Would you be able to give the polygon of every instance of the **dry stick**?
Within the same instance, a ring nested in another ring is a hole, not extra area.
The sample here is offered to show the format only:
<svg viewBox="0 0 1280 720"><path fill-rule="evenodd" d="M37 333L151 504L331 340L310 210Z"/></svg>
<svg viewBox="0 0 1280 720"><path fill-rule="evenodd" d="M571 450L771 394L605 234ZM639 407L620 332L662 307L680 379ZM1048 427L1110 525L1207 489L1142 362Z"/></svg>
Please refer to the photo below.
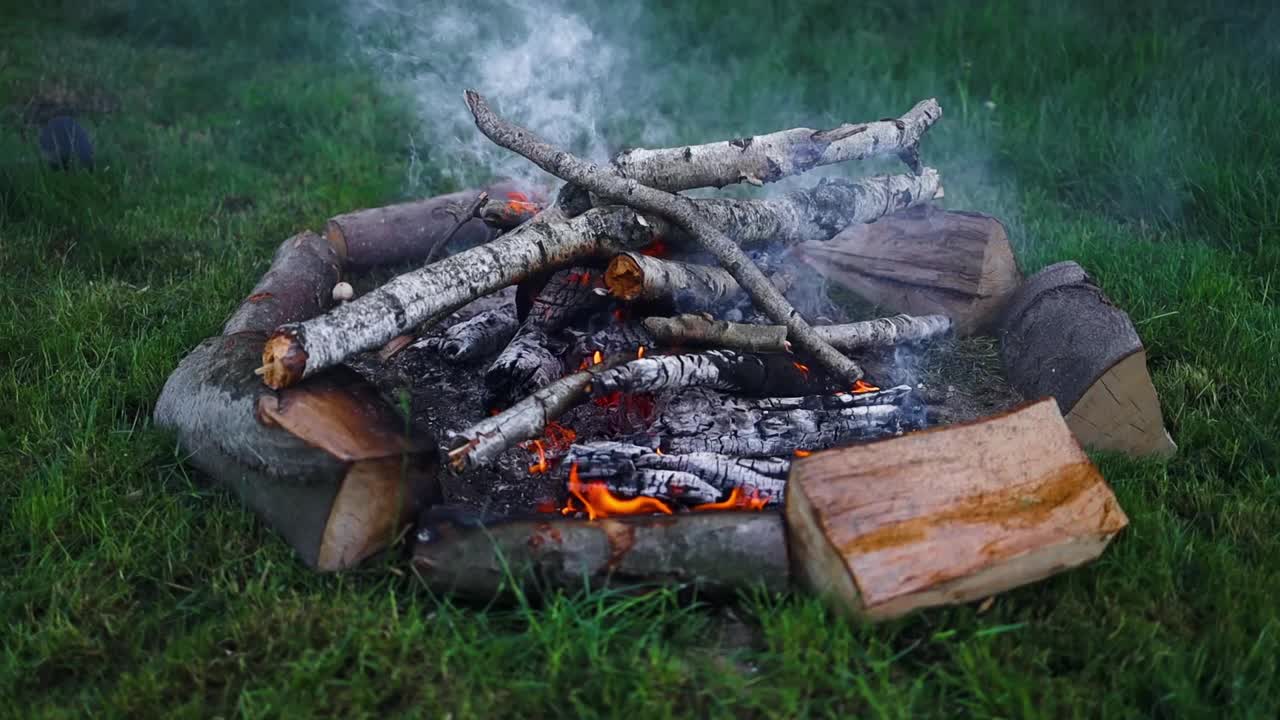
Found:
<svg viewBox="0 0 1280 720"><path fill-rule="evenodd" d="M653 240L654 223L646 221L629 208L614 207L591 210L564 222L552 208L543 213L550 220L535 219L487 245L475 247L402 275L356 299L312 320L279 326L263 348L263 381L272 388L281 389L365 350L375 348L431 317L441 319L472 300L519 282L534 273L563 267L581 258L596 255L609 256L628 249L645 246Z"/></svg>
<svg viewBox="0 0 1280 720"><path fill-rule="evenodd" d="M623 301L637 301L673 300L683 309L708 309L724 303L742 294L741 287L728 272L718 267L673 261L647 256L637 252L621 253L611 260L605 272L604 281L611 295Z"/></svg>
<svg viewBox="0 0 1280 720"><path fill-rule="evenodd" d="M791 352L791 345L786 339L786 327L776 325L759 325L713 320L699 314L684 314L674 317L648 317L641 323L659 343L666 345L690 345L714 347L749 352ZM900 343L928 341L943 336L951 330L952 323L948 317L941 315L912 316L903 314L895 316L847 324L815 326L814 331L835 347L845 352L880 347L890 347Z"/></svg>
<svg viewBox="0 0 1280 720"><path fill-rule="evenodd" d="M430 265L434 260L436 256L450 241L454 236L468 221L477 216L482 206L489 200L488 192L480 191L476 197L456 218L455 224L449 232L441 236L431 247L424 261L424 265Z"/></svg>
<svg viewBox="0 0 1280 720"><path fill-rule="evenodd" d="M941 108L935 99L928 99L920 102L900 118L861 124L849 124L823 131L799 128L727 141L665 149L636 149L623 152L614 159L613 166L620 175L652 188L673 192L703 187L718 187L741 182L759 185L804 172L818 166L879 156L900 155L916 170L916 148L920 138L941 116Z"/></svg>
<svg viewBox="0 0 1280 720"><path fill-rule="evenodd" d="M603 170L545 142L528 130L514 125L498 117L476 91L468 90L465 97L479 129L495 143L527 158L546 171L604 197L616 199L638 209L664 215L705 247L751 296L759 308L774 321L785 325L796 344L837 376L852 382L862 377L862 369L815 334L808 324L736 244L717 228L712 226L689 199L642 185L621 175L614 169Z"/></svg>

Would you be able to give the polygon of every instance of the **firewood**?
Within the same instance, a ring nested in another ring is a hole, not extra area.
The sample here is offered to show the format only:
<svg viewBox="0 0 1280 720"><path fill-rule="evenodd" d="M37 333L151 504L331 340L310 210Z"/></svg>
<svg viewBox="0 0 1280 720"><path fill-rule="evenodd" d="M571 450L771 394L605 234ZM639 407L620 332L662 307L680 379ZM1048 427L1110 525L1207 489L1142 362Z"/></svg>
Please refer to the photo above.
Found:
<svg viewBox="0 0 1280 720"><path fill-rule="evenodd" d="M893 311L912 315L939 314L951 317L960 336L988 329L1021 280L1003 224L994 218L976 213L946 211L928 206L920 206L885 217L870 224L852 225L828 242L808 243L797 246L802 258L823 275L877 305Z"/></svg>
<svg viewBox="0 0 1280 720"><path fill-rule="evenodd" d="M481 602L512 598L515 593L534 595L557 588L569 589L614 587L673 586L695 590L700 599L732 601L741 591L760 586L772 593L788 588L789 572L785 531L778 512L725 512L607 518L594 521L549 517L488 523L451 514L439 507L422 519L414 554L414 571L434 590Z"/></svg>
<svg viewBox="0 0 1280 720"><path fill-rule="evenodd" d="M188 463L231 490L291 544L307 564L323 571L347 568L388 545L422 505L438 499L437 467L426 438L416 445L404 435L404 423L367 382L351 371L340 367L281 393L271 393L253 376L267 332L282 322L304 319L322 310L330 301L331 287L341 271L341 261L326 241L310 232L284 241L267 272L223 327L223 336L206 339L182 359L165 384L155 407L156 425L174 432Z"/></svg>
<svg viewBox="0 0 1280 720"><path fill-rule="evenodd" d="M792 346L786 339L786 327L777 325L758 325L712 320L702 315L686 314L671 318L653 317L644 319L643 326L663 345L684 345L707 346L747 352L790 352ZM951 319L940 315L917 317L899 315L868 321L836 325L815 325L814 330L834 347L846 352L878 347L891 347L900 343L921 342L941 337L951 330Z"/></svg>
<svg viewBox="0 0 1280 720"><path fill-rule="evenodd" d="M686 198L642 185L624 177L615 170L601 169L545 142L529 130L512 124L495 115L478 93L469 89L464 95L478 128L495 143L527 158L548 172L603 197L625 202L638 210L660 214L689 234L701 247L711 253L753 299L754 303L774 321L787 326L789 335L797 345L835 375L852 383L862 377L862 371L857 364L837 351L818 337L803 318L750 260L741 249L718 228L708 222L693 203Z"/></svg>
<svg viewBox="0 0 1280 720"><path fill-rule="evenodd" d="M1051 265L1027 280L1009 303L1001 323L1001 354L1009 380L1026 397L1054 396L1077 438L1090 449L1122 451L1131 455L1172 455L1177 449L1164 426L1159 399L1147 370L1145 350L1128 315L1111 302L1088 274L1077 263L1065 262Z"/></svg>
<svg viewBox="0 0 1280 720"><path fill-rule="evenodd" d="M490 401L504 404L512 402L564 375L563 346L553 346L549 337L580 317L604 307L607 302L593 290L603 285L600 273L580 266L555 273L534 299L524 320L513 337L484 374Z"/></svg>
<svg viewBox="0 0 1280 720"><path fill-rule="evenodd" d="M966 424L949 426L813 455L793 462L785 499L791 557L797 581L830 599L836 606L859 617L879 620L900 616L920 608L978 600L1094 560L1128 521L1108 486L1072 436L1055 404L1047 399L1001 416Z"/></svg>
<svg viewBox="0 0 1280 720"><path fill-rule="evenodd" d="M456 235L458 240L469 245L488 242L497 232L478 219L472 219L470 206L479 191L469 190L383 207L359 210L335 216L326 223L325 236L350 268L365 268L423 261L441 238L462 224ZM500 192L507 188L504 184L491 189Z"/></svg>
<svg viewBox="0 0 1280 720"><path fill-rule="evenodd" d="M671 399L661 408L643 437L631 437L630 442L660 446L666 453L681 454L707 452L738 457L770 457L829 448L854 442L875 439L920 427L924 420L923 415L909 408L905 401L905 391L878 402L874 400L852 402L839 407L815 403L800 407L777 407L775 398L758 399L729 396L699 388L691 388Z"/></svg>
<svg viewBox="0 0 1280 720"><path fill-rule="evenodd" d="M723 350L711 350L704 353L657 356L649 356L628 362L601 374L593 384L593 393L597 396L618 392L628 393L651 392L691 387L705 387L756 396L806 394L830 389L830 384L821 373L782 355L741 353Z"/></svg>
<svg viewBox="0 0 1280 720"><path fill-rule="evenodd" d="M641 495L690 504L717 502L726 499L735 488L757 497L765 504L775 504L781 501L791 462L789 458L768 457L760 458L732 457L714 453L665 454L648 447L616 441L599 441L573 445L561 461L561 472L566 473L574 466L582 480L603 480L611 492L624 497Z"/></svg>
<svg viewBox="0 0 1280 720"><path fill-rule="evenodd" d="M413 346L437 351L442 356L454 362L467 362L496 352L508 344L519 326L512 307L500 307L481 312L470 318L451 326L440 335L421 340Z"/></svg>
<svg viewBox="0 0 1280 720"><path fill-rule="evenodd" d="M511 196L524 197L518 193L507 193L507 198L488 198L479 208L477 214L485 223L493 227L504 230L510 230L532 219L543 209L540 204L526 199L516 199Z"/></svg>
<svg viewBox="0 0 1280 720"><path fill-rule="evenodd" d="M709 310L744 297L742 289L728 272L718 267L673 261L644 255L636 252L620 254L611 260L605 272L604 282L612 296L623 301L663 301L683 311Z"/></svg>
<svg viewBox="0 0 1280 720"><path fill-rule="evenodd" d="M916 163L915 150L922 135L941 117L942 111L935 99L920 102L900 118L860 124L846 124L825 131L799 128L716 143L661 149L636 149L624 151L614 158L613 165L619 174L640 184L673 193L703 187L719 187L742 182L759 185L802 173L819 166L880 156L902 155L911 165Z"/></svg>

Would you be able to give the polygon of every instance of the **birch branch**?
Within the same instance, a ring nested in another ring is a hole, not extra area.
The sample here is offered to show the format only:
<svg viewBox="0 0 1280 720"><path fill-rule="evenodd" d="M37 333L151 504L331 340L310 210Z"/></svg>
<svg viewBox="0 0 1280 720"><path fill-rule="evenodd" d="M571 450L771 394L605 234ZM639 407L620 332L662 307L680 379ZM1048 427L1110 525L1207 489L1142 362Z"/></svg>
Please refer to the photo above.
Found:
<svg viewBox="0 0 1280 720"><path fill-rule="evenodd" d="M524 156L551 174L607 198L611 198L643 211L662 215L686 232L715 257L720 263L749 294L760 309L773 320L788 327L788 334L798 346L839 377L852 382L863 376L861 368L821 339L735 243L710 223L693 202L686 198L649 187L624 177L613 169L601 169L543 141L530 131L507 122L493 112L478 93L468 90L464 96L480 130L497 144Z"/></svg>
<svg viewBox="0 0 1280 720"><path fill-rule="evenodd" d="M676 306L685 310L712 308L741 296L743 290L728 272L718 267L660 259L635 252L619 254L610 262L604 274L604 282L612 296L624 301L673 301Z"/></svg>
<svg viewBox="0 0 1280 720"><path fill-rule="evenodd" d="M593 385L593 393L599 396L614 393L652 392L692 387L704 387L756 396L789 395L817 392L827 389L822 377L814 377L810 369L782 355L753 355L713 349L705 353L655 356L634 360L602 373Z"/></svg>
<svg viewBox="0 0 1280 720"><path fill-rule="evenodd" d="M662 345L689 345L713 347L748 352L791 352L791 344L786 339L786 328L778 325L757 325L714 320L698 314L683 314L672 318L648 317L641 323ZM951 329L951 319L942 315L909 316L898 315L867 321L836 325L814 326L814 331L839 350L848 352L880 347L890 347L902 343L918 343L945 336Z"/></svg>
<svg viewBox="0 0 1280 720"><path fill-rule="evenodd" d="M715 143L662 149L633 149L619 154L612 163L618 174L646 186L670 192L706 187L720 187L741 182L759 185L802 173L819 166L880 156L900 155L916 170L917 145L921 137L941 116L941 108L935 99L928 99L918 103L899 119L857 124L846 124L827 130L800 128Z"/></svg>

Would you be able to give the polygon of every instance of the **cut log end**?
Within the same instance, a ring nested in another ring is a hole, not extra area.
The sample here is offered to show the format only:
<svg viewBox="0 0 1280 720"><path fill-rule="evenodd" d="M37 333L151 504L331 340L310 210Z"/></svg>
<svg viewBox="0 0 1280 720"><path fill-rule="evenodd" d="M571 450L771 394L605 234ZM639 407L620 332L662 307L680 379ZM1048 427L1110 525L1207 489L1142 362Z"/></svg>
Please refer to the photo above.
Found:
<svg viewBox="0 0 1280 720"><path fill-rule="evenodd" d="M308 355L294 332L282 330L272 335L264 345L262 365L254 374L260 374L264 383L271 388L279 390L295 384L302 379L305 369Z"/></svg>
<svg viewBox="0 0 1280 720"><path fill-rule="evenodd" d="M1164 426L1158 396L1148 372L1145 351L1139 350L1115 364L1090 386L1066 415L1067 424L1083 445L1092 449L1171 458L1178 449Z"/></svg>
<svg viewBox="0 0 1280 720"><path fill-rule="evenodd" d="M605 275L605 284L611 294L618 299L625 301L633 301L642 294L644 279L643 270L635 260L627 254L622 254L615 257L608 265Z"/></svg>
<svg viewBox="0 0 1280 720"><path fill-rule="evenodd" d="M348 256L348 246L346 238L340 223L332 219L326 223L324 236L327 241L341 260L345 263Z"/></svg>

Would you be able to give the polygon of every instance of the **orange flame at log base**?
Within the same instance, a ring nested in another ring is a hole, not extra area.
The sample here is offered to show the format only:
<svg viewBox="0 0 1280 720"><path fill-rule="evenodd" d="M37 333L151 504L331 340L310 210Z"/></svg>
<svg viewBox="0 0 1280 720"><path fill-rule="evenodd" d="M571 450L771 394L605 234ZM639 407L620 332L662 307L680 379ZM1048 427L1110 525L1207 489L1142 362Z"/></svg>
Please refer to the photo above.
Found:
<svg viewBox="0 0 1280 720"><path fill-rule="evenodd" d="M566 515L585 510L590 520L627 515L649 514L658 513L670 515L674 513L670 507L658 499L644 496L628 499L621 499L611 493L603 482L581 482L576 462L570 469L569 488L572 498L561 512ZM582 504L582 508L574 507L574 498Z"/></svg>
<svg viewBox="0 0 1280 720"><path fill-rule="evenodd" d="M734 487L727 499L718 502L701 504L693 507L692 511L750 510L761 510L768 504L768 498L753 490L749 495L740 487Z"/></svg>
<svg viewBox="0 0 1280 720"><path fill-rule="evenodd" d="M856 394L880 391L879 387L872 385L861 379L858 379L851 388L851 392Z"/></svg>

